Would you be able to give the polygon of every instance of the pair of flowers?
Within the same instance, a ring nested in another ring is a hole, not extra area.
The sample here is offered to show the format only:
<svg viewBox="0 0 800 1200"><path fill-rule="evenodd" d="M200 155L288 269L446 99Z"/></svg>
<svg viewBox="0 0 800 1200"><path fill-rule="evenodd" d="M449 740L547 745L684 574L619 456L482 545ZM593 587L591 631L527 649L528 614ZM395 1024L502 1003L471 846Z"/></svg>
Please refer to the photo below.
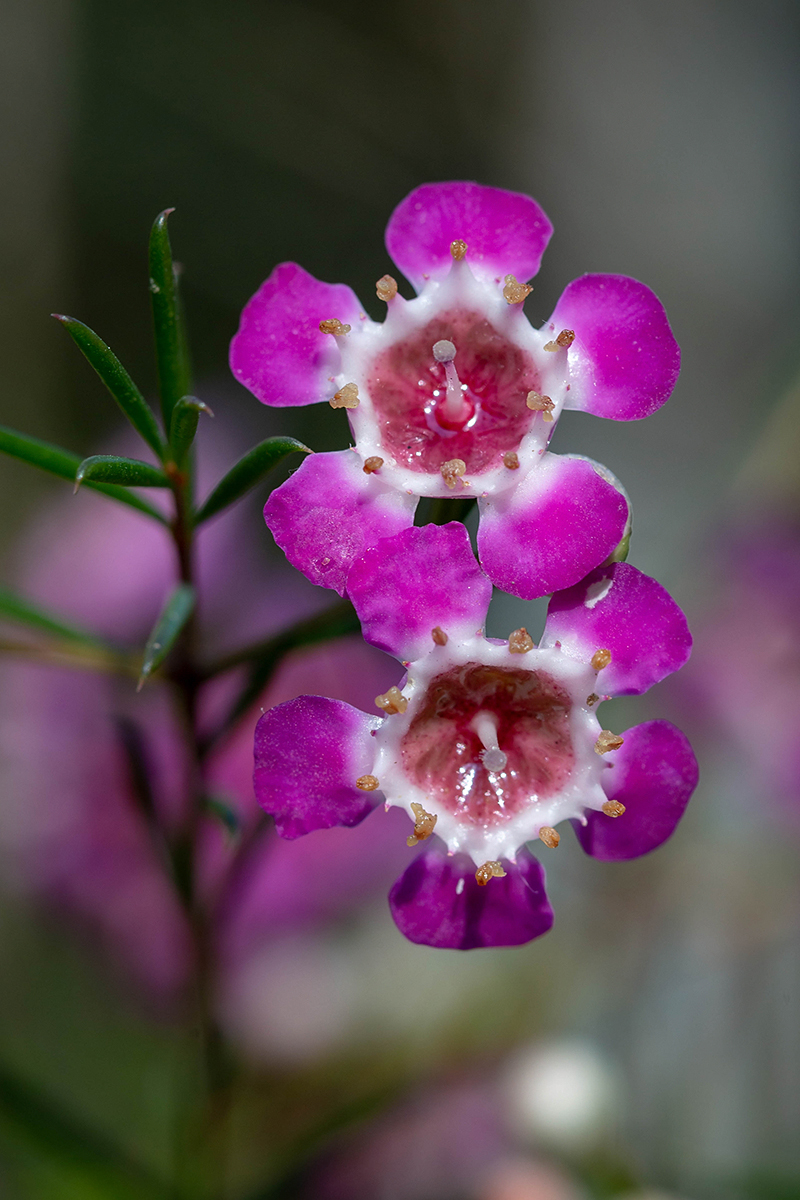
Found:
<svg viewBox="0 0 800 1200"><path fill-rule="evenodd" d="M584 850L602 859L625 859L652 850L672 832L696 784L696 761L682 733L664 721L647 722L619 737L600 727L596 705L610 696L642 692L686 661L692 644L682 613L660 585L618 559L629 535L628 503L609 471L584 457L555 455L547 449L560 413L567 407L614 419L639 419L658 409L673 391L680 354L660 302L642 283L616 275L586 275L568 286L542 330L531 328L521 309L552 229L542 210L526 196L464 182L419 187L396 208L386 232L388 252L419 293L406 302L390 275L378 280L377 293L389 309L382 325L369 320L349 287L320 283L293 263L279 266L247 305L230 353L234 375L267 404L296 405L325 400L347 409L356 446L338 453L313 455L267 502L264 518L289 560L312 580L352 599L368 642L397 656L408 670L404 680L376 699L382 719L320 697L303 697L264 714L256 731L255 795L285 837L362 821L380 801L405 808L414 823L410 847L438 837L449 854L422 848L391 891L390 904L398 927L413 941L447 947L518 944L545 932L553 921L540 866L524 845L537 838L554 848L561 820L572 819ZM553 593L542 643L537 648L523 629L501 643L482 635L492 584L526 600ZM413 526L420 497L477 499L480 515L477 564L462 524Z"/></svg>

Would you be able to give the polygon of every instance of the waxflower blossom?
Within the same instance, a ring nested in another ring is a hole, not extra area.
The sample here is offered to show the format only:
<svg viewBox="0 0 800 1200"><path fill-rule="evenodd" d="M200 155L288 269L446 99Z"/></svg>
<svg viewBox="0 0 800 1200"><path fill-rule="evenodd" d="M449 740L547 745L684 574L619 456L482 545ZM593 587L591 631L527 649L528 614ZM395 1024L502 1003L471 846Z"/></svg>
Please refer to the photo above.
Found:
<svg viewBox="0 0 800 1200"><path fill-rule="evenodd" d="M660 302L645 285L621 275L587 274L568 285L549 320L537 331L527 321L522 307L553 228L535 201L524 195L472 183L452 182L420 186L401 202L390 218L386 235L388 252L419 294L407 302L387 274L375 286L388 311L383 324L370 320L349 286L320 282L294 263L281 263L245 307L231 350L232 373L265 404L288 407L326 401L347 411L356 447L308 457L292 477L272 493L265 508L266 523L291 562L315 583L347 594L349 565L369 546L412 525L419 497L475 497L481 510L478 549L482 565L496 586L527 599L569 587L611 557L625 535L630 514L622 489L608 470L582 456L553 454L547 448L562 410L575 409L617 420L639 419L656 411L671 394L679 371L679 352Z"/></svg>
<svg viewBox="0 0 800 1200"><path fill-rule="evenodd" d="M664 720L649 721L618 735L602 728L596 706L611 696L641 693L685 663L692 643L683 613L660 585L625 563L598 568L579 584L552 597L541 645L520 629L506 642L483 636L492 585L475 560L463 525L454 524L407 529L365 551L351 567L348 589L368 641L404 661L407 677L376 699L382 718L320 696L304 696L269 711L258 722L255 743L255 794L283 837L294 838L319 828L360 823L379 802L403 808L410 815L409 847L425 843L390 892L390 906L398 927L412 941L450 948L521 944L547 931L553 922L541 866L525 845L537 839L555 849L560 822L571 820L584 851L608 862L635 857L654 849L672 833L697 782L697 763L684 734Z"/></svg>

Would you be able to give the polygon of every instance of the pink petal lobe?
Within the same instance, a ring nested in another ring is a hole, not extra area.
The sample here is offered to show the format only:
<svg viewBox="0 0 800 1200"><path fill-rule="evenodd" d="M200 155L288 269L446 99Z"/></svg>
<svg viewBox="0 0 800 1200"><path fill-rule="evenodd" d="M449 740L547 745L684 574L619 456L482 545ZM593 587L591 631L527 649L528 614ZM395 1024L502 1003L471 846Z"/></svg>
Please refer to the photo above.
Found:
<svg viewBox="0 0 800 1200"><path fill-rule="evenodd" d="M558 642L568 655L588 662L599 649L611 651L611 661L598 675L598 691L606 695L640 694L682 667L689 658L692 640L684 614L665 589L656 581L625 562L597 569L575 587L557 593L551 598L542 644L548 646Z"/></svg>
<svg viewBox="0 0 800 1200"><path fill-rule="evenodd" d="M477 540L481 564L497 588L529 600L573 585L610 556L623 537L629 510L624 496L600 473L600 469L588 459L546 453L516 488L479 501L481 516Z"/></svg>
<svg viewBox="0 0 800 1200"><path fill-rule="evenodd" d="M634 279L618 275L587 274L569 284L559 300L550 322L556 332L566 327L576 334L567 353L571 384L566 407L617 420L643 419L661 407L673 391L680 370L680 351L673 335L663 306L651 290Z"/></svg>
<svg viewBox="0 0 800 1200"><path fill-rule="evenodd" d="M360 319L361 307L355 294L345 284L329 284L318 280L295 263L279 264L243 309L238 331L231 342L230 364L233 375L263 403L280 407L306 405L329 399L337 389L330 382L330 376L338 371L339 353L335 336L319 332L320 321L335 318L354 327Z"/></svg>
<svg viewBox="0 0 800 1200"><path fill-rule="evenodd" d="M419 292L429 277L440 278L447 274L453 263L449 247L454 240L467 242L467 261L474 274L481 278L499 278L510 272L523 282L536 274L552 231L550 221L533 199L523 194L467 182L426 183L412 191L392 213L386 231L386 245L390 256Z"/></svg>
<svg viewBox="0 0 800 1200"><path fill-rule="evenodd" d="M553 913L545 892L543 868L525 848L518 852L516 864L504 862L505 876L491 879L485 887L476 883L474 863L464 856L448 857L435 850L420 853L393 886L389 898L392 915L400 931L412 942L443 948L466 950L481 947L521 945L547 932L553 924Z"/></svg>
<svg viewBox="0 0 800 1200"><path fill-rule="evenodd" d="M265 712L256 726L254 788L257 801L264 810L274 817L277 830L282 837L292 839L318 829L326 829L336 825L354 826L371 812L380 796L375 792L363 791L356 786L356 779L371 773L374 755L371 733L380 722L345 703L317 696L302 696Z"/></svg>
<svg viewBox="0 0 800 1200"><path fill-rule="evenodd" d="M602 861L620 861L638 857L655 849L670 837L678 823L698 782L698 765L689 741L681 731L665 720L653 720L639 725L625 732L623 747L607 755L612 764L602 783L609 798L625 805L624 814L612 818L598 811L587 813L587 824L573 823L579 842L586 853Z"/></svg>
<svg viewBox="0 0 800 1200"><path fill-rule="evenodd" d="M341 595L345 595L348 572L355 558L379 540L399 532L412 524L417 498L384 485L375 474L365 474L359 456L351 450L308 455L294 474L270 495L264 510L265 521L290 562L316 585L335 589Z"/></svg>
<svg viewBox="0 0 800 1200"><path fill-rule="evenodd" d="M457 521L443 526L430 525L409 528L369 549L354 563L347 581L348 593L356 609L366 640L404 661L414 661L432 648L432 629L438 625L445 631L468 627L471 634L484 624L492 592L491 584L476 562L466 529Z"/></svg>

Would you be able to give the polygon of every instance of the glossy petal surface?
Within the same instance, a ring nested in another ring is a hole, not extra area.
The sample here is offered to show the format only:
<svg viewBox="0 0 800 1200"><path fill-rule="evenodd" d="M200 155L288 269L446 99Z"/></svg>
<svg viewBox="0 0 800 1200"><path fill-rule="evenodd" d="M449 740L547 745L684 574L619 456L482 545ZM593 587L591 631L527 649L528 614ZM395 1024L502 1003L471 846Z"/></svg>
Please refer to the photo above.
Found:
<svg viewBox="0 0 800 1200"><path fill-rule="evenodd" d="M238 330L231 343L230 364L234 377L264 403L279 407L305 405L329 399L336 390L328 378L338 370L339 354L336 337L319 331L319 321L335 318L346 324L356 325L362 308L352 290L344 284L329 284L318 280L297 264L284 263L277 266L244 308Z"/></svg>
<svg viewBox="0 0 800 1200"><path fill-rule="evenodd" d="M585 852L603 861L619 861L638 857L655 849L672 835L698 782L698 765L689 741L681 731L667 721L655 720L637 726L624 733L624 744L619 750L608 755L613 765L605 774L603 785L608 797L623 804L626 812L614 819L596 811L587 813L587 825L573 822L578 839Z"/></svg>
<svg viewBox="0 0 800 1200"><path fill-rule="evenodd" d="M467 627L472 634L483 625L491 598L492 585L476 562L466 529L460 523L452 522L444 526L429 525L409 528L369 549L354 563L347 582L348 593L356 609L367 641L405 661L414 661L433 648L432 631L437 625L450 632Z"/></svg>
<svg viewBox="0 0 800 1200"><path fill-rule="evenodd" d="M567 654L587 663L600 648L611 651L611 663L598 674L598 692L609 695L639 694L683 666L690 656L692 641L684 613L660 584L627 563L619 563L596 570L578 585L554 595L550 602L542 644L548 646L558 642Z"/></svg>
<svg viewBox="0 0 800 1200"><path fill-rule="evenodd" d="M256 726L254 787L257 801L265 811L274 817L278 833L284 838L294 838L318 829L326 829L336 825L354 826L371 812L380 795L358 789L355 780L371 772L373 757L371 732L380 722L345 703L317 696L303 696L265 712Z"/></svg>
<svg viewBox="0 0 800 1200"><path fill-rule="evenodd" d="M294 474L270 495L264 510L266 523L291 563L317 585L335 589L341 595L345 595L347 576L354 559L380 539L394 535L412 524L417 498L383 485L375 474L364 474L360 457L348 449L340 452L309 455Z"/></svg>
<svg viewBox="0 0 800 1200"><path fill-rule="evenodd" d="M575 339L567 352L571 384L566 407L617 420L642 419L659 409L673 392L680 368L680 351L673 335L663 306L651 289L627 276L588 274L570 283L559 300L550 322L556 331L566 328L574 331Z"/></svg>
<svg viewBox="0 0 800 1200"><path fill-rule="evenodd" d="M571 586L609 557L623 536L629 510L625 498L588 459L547 454L515 489L479 500L481 514L477 543L482 566L496 587L529 600Z"/></svg>
<svg viewBox="0 0 800 1200"><path fill-rule="evenodd" d="M533 199L523 194L467 182L427 183L415 189L394 210L387 227L386 246L393 260L419 292L429 277L442 278L452 267L450 244L459 239L467 243L467 261L475 276L495 279L512 272L519 280L527 280L537 272L552 231L550 221Z"/></svg>
<svg viewBox="0 0 800 1200"><path fill-rule="evenodd" d="M448 857L434 850L422 853L413 861L390 891L389 901L393 917L400 931L412 942L443 948L467 950L480 947L521 945L541 935L551 928L554 916L544 888L544 872L538 861L523 848L518 854L516 865L505 863L506 877L491 879L487 886L477 884L474 864L462 856Z"/></svg>

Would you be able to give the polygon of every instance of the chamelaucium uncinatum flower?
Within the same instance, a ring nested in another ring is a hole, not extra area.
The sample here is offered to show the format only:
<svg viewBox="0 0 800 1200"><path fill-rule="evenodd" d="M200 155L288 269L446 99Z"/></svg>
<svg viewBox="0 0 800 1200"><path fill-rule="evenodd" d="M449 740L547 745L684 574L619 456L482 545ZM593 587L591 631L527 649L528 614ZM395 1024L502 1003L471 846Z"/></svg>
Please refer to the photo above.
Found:
<svg viewBox="0 0 800 1200"><path fill-rule="evenodd" d="M255 797L275 821L278 832L289 839L332 825L357 825L379 802L404 808L410 815L409 848L432 839L434 846L416 855L389 895L397 927L412 941L450 949L522 944L546 932L553 923L541 866L525 845L537 839L553 850L559 842L558 824L571 819L583 850L601 860L625 860L650 852L671 835L697 783L697 763L686 737L666 720L648 721L618 735L602 728L596 707L608 697L641 693L686 663L692 643L682 611L658 583L623 562L597 569L578 584L553 596L540 646L521 628L504 641L483 636L492 585L476 562L463 524L405 529L364 552L351 567L347 586L367 640L404 661L407 677L375 700L384 717L371 716L338 701L307 695L270 710L260 718L255 737Z"/></svg>
<svg viewBox="0 0 800 1200"><path fill-rule="evenodd" d="M533 329L522 308L553 227L530 196L472 183L450 182L419 186L394 209L385 235L388 253L419 294L407 302L388 274L376 283L377 295L388 307L384 323L370 320L350 287L318 281L295 263L280 263L246 306L230 351L233 375L267 405L292 406L323 402L347 409L355 447L310 457L266 502L265 520L291 562L315 583L347 594L349 565L371 544L412 525L419 497L476 498L481 512L477 551L484 569L497 587L528 600L570 586L611 557L626 535L629 518L627 499L611 472L588 458L550 453L548 446L561 411L570 408L617 420L641 419L657 410L673 392L681 357L661 303L645 285L621 275L586 274L568 285L543 328Z"/></svg>

